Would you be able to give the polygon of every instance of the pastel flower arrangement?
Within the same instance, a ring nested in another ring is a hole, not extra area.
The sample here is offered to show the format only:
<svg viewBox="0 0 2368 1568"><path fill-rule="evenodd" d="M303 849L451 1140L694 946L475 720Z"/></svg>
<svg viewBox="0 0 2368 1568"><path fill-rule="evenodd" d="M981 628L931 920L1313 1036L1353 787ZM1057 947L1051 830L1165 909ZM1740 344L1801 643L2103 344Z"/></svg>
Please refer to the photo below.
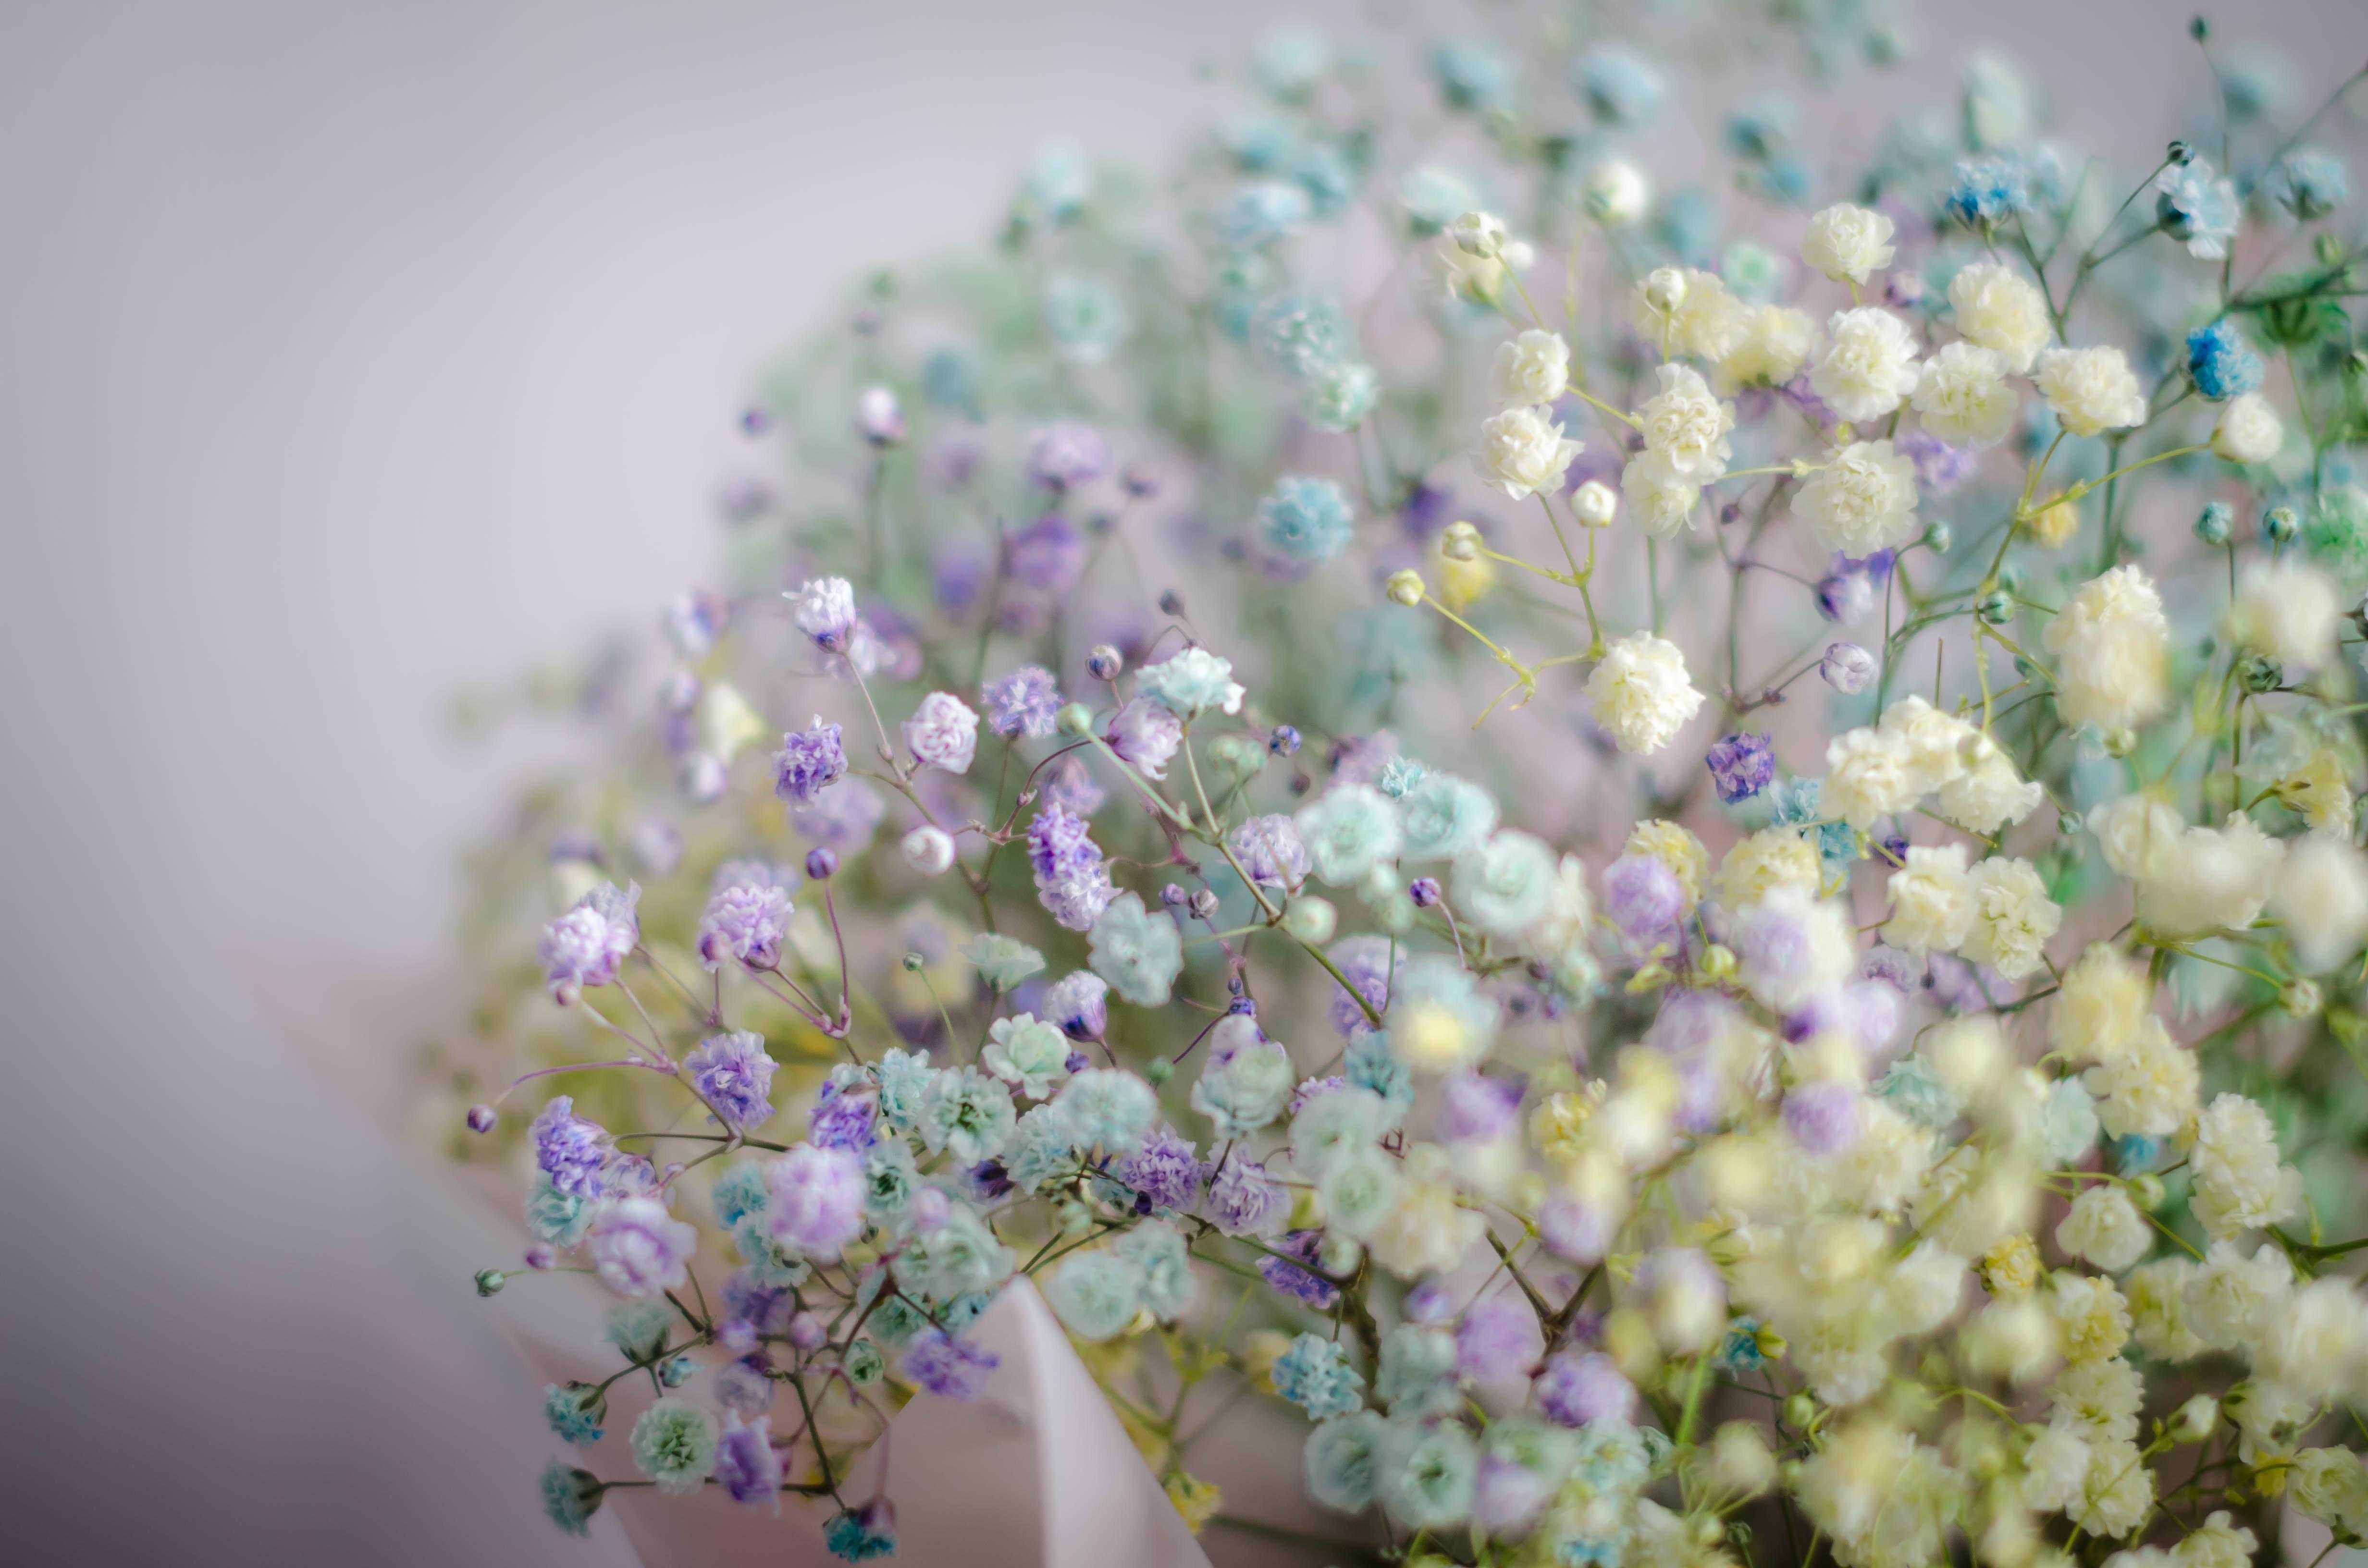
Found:
<svg viewBox="0 0 2368 1568"><path fill-rule="evenodd" d="M973 1332L1000 1292L1031 1279L1099 1377L1156 1360L1169 1415L1123 1397L1121 1419L1194 1530L1235 1519L1194 1464L1192 1412L1243 1392L1304 1418L1306 1493L1344 1516L1344 1560L1720 1568L1761 1562L2228 1568L2282 1542L2368 1540L2368 1308L2354 1273L2368 1107L2368 857L2361 849L2368 373L2347 312L2368 274L2337 137L2350 77L2317 114L2193 27L2212 101L2150 169L2049 142L2037 91L2002 57L1965 62L1953 113L1902 120L1867 148L1800 147L1791 108L1736 74L1737 52L1829 76L1908 62L1882 7L1721 8L1722 51L1657 12L1622 27L1548 6L1412 52L1282 35L1249 57L1242 114L1190 151L1156 210L1123 178L1065 153L1030 169L994 252L868 287L851 320L768 378L746 426L780 476L733 492L723 586L674 605L655 663L602 665L577 690L594 759L537 789L476 870L484 1031L518 1079L468 1110L469 1154L518 1157L533 1249L479 1289L572 1267L613 1291L613 1378L549 1389L548 1512L576 1532L614 1486L820 1500L839 1557L893 1554L899 1473L859 1493L851 1463L908 1399L975 1399L998 1362ZM1656 121L1740 103L1696 167L1656 167ZM605 1449L609 1388L645 1379L655 1400ZM569 1091L507 1119L494 1103L564 1074Z"/></svg>

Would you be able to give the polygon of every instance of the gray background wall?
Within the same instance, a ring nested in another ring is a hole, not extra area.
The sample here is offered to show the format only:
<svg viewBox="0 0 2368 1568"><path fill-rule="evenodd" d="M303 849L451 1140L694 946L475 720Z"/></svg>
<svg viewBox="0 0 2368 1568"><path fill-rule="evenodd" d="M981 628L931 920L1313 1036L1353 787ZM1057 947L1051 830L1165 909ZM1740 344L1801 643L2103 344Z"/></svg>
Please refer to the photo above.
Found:
<svg viewBox="0 0 2368 1568"><path fill-rule="evenodd" d="M438 714L452 685L566 648L699 574L745 374L858 267L983 234L1027 157L1059 138L1149 156L1219 104L1190 66L1280 19L1344 23L1345 0L1152 6L886 0L836 6L548 0L16 4L0 14L0 802L6 1079L0 1079L0 1538L16 1562L620 1562L619 1541L564 1542L534 1515L530 1484L549 1446L532 1398L453 1277L423 1271L400 1222L401 1159L292 1065L225 963L233 950L433 956L448 939L453 847L498 807L506 759L450 749ZM1964 45L2008 43L2054 92L2072 136L2137 157L2158 144L2170 92L2204 92L2179 11L2150 0L2010 0L1924 12L1925 86ZM2227 36L2282 41L2315 93L2368 57L2368 10L2354 0L2260 0L2226 15Z"/></svg>

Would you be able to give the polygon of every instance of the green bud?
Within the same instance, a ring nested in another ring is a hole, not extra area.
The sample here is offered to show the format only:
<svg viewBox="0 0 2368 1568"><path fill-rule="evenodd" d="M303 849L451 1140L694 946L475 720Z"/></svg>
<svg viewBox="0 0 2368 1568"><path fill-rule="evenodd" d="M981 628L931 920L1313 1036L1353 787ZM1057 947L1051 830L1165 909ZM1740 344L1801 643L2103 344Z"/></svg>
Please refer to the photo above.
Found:
<svg viewBox="0 0 2368 1568"><path fill-rule="evenodd" d="M1923 545L1934 554L1946 555L1951 551L1953 540L1953 534L1948 523L1936 521L1926 529L1922 539Z"/></svg>
<svg viewBox="0 0 2368 1568"><path fill-rule="evenodd" d="M1292 901L1283 913L1281 926L1288 934L1304 942L1319 945L1328 940L1337 927L1337 910L1329 901L1309 894L1304 894Z"/></svg>
<svg viewBox="0 0 2368 1568"><path fill-rule="evenodd" d="M2083 829L2084 822L2081 813L2066 811L2059 812L2056 823L2056 831L2061 836L2069 837L2076 835Z"/></svg>
<svg viewBox="0 0 2368 1568"><path fill-rule="evenodd" d="M2109 756L2118 758L2128 756L2136 748L2138 737L2133 728L2123 726L2105 732L2102 737L2104 747Z"/></svg>
<svg viewBox="0 0 2368 1568"><path fill-rule="evenodd" d="M926 968L926 960L925 956L918 952L905 952L901 960L903 968L909 972L918 972Z"/></svg>
<svg viewBox="0 0 2368 1568"><path fill-rule="evenodd" d="M2237 669L2239 679L2248 690L2257 694L2275 690L2283 682L2283 670L2277 660L2260 654L2251 654L2241 660Z"/></svg>
<svg viewBox="0 0 2368 1568"><path fill-rule="evenodd" d="M2130 1196L2134 1203L2142 1210L2152 1211L2160 1208L2167 1196L2167 1188L2161 1178L2155 1174L2147 1173L2138 1177L2131 1184Z"/></svg>
<svg viewBox="0 0 2368 1568"><path fill-rule="evenodd" d="M1155 1059L1144 1070L1144 1076L1155 1086L1163 1085L1172 1078L1176 1070L1174 1061L1163 1056Z"/></svg>
<svg viewBox="0 0 2368 1568"><path fill-rule="evenodd" d="M2226 502L2215 500L2204 506L2193 526L2196 538L2210 546L2218 547L2226 546L2233 537L2234 511Z"/></svg>
<svg viewBox="0 0 2368 1568"><path fill-rule="evenodd" d="M2271 543L2282 546L2290 543L2297 537L2300 529L2299 516L2293 507L2284 505L2271 508L2264 516L2262 521L2262 533Z"/></svg>
<svg viewBox="0 0 2368 1568"><path fill-rule="evenodd" d="M1987 594L1977 605L1977 613L1984 621L1992 625L2002 625L2011 621L2015 614L2014 603L2009 595L2001 590Z"/></svg>
<svg viewBox="0 0 2368 1568"><path fill-rule="evenodd" d="M2321 233L2313 243L2315 258L2320 266L2331 269L2343 266L2344 255L2342 243L2333 233Z"/></svg>
<svg viewBox="0 0 2368 1568"><path fill-rule="evenodd" d="M490 1298L498 1292L506 1285L507 1276L503 1271L488 1268L478 1272L474 1277L475 1292L482 1298Z"/></svg>
<svg viewBox="0 0 2368 1568"><path fill-rule="evenodd" d="M1061 709L1056 718L1056 725L1062 733L1075 737L1082 737L1089 733L1092 722L1092 711L1082 703L1072 702Z"/></svg>
<svg viewBox="0 0 2368 1568"><path fill-rule="evenodd" d="M1782 1407L1784 1418L1787 1424L1797 1430L1806 1430L1813 1425L1818 1410L1814 1400L1807 1393L1796 1392L1786 1399Z"/></svg>

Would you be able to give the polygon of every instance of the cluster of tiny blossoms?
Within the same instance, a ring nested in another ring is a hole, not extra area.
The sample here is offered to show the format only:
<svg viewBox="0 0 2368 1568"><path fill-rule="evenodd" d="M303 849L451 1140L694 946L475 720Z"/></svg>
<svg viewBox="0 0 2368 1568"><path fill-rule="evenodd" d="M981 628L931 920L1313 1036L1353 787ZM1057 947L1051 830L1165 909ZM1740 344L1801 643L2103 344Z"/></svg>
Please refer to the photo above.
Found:
<svg viewBox="0 0 2368 1568"><path fill-rule="evenodd" d="M1412 84L1381 51L1278 37L1247 62L1248 105L1184 160L1169 213L1072 153L1031 169L995 252L928 282L875 278L851 322L774 378L746 427L791 477L734 485L728 587L672 607L659 671L606 657L579 691L607 760L536 790L480 879L486 1034L549 1100L530 1118L472 1107L468 1126L530 1171L530 1253L479 1287L572 1268L614 1291L614 1376L549 1389L551 1517L579 1532L611 1488L814 1499L843 1559L893 1553L899 1471L853 1465L906 1400L976 1398L999 1365L975 1325L1024 1277L1044 1296L1192 1528L1261 1526L1208 1474L1207 1427L1245 1396L1306 1426L1304 1487L1342 1518L1340 1559L1537 1565L2207 1568L2368 1538L2368 1303L2349 1271L2368 1101L2368 858L2360 848L2368 369L2346 313L2362 266L2336 136L2351 77L2318 110L2197 24L2193 102L2151 169L2049 142L2038 92L2001 57L1963 62L1956 103L1856 152L1798 143L1799 108L1720 73L1774 57L1825 74L1897 63L1902 40L1877 7L1722 10L1714 66L1663 17L1578 29L1564 9L1417 50ZM1725 116L1707 167L1651 168L1656 117ZM604 1449L617 1387L650 1399Z"/></svg>

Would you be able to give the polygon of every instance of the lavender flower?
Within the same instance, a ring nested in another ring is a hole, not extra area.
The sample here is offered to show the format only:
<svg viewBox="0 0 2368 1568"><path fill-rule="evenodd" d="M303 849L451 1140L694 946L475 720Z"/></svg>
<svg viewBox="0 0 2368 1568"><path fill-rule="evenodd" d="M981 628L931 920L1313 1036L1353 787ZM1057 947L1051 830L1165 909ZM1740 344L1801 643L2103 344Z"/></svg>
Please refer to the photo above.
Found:
<svg viewBox="0 0 2368 1568"><path fill-rule="evenodd" d="M732 959L757 971L777 968L791 910L789 881L773 868L760 862L731 862L719 869L709 902L702 915L696 946L704 967L712 972Z"/></svg>
<svg viewBox="0 0 2368 1568"><path fill-rule="evenodd" d="M736 1412L728 1414L713 1459L713 1476L734 1501L752 1506L769 1503L778 1510L780 1491L784 1472L783 1460L771 1443L769 1418L760 1416L746 1423Z"/></svg>
<svg viewBox="0 0 2368 1568"><path fill-rule="evenodd" d="M1348 937L1331 947L1327 954L1342 978L1377 1011L1387 1007L1397 972L1405 967L1406 956L1401 949L1385 937L1362 936ZM1345 1035L1368 1025L1366 1015L1350 994L1335 984L1331 999L1330 1016L1334 1028Z"/></svg>
<svg viewBox="0 0 2368 1568"><path fill-rule="evenodd" d="M1609 1356L1596 1351L1577 1355L1563 1354L1550 1357L1534 1384L1534 1397L1540 1412L1560 1426L1576 1427L1605 1423L1623 1425L1632 1423L1637 1403L1637 1391Z"/></svg>
<svg viewBox="0 0 2368 1568"><path fill-rule="evenodd" d="M845 1086L834 1082L825 1084L809 1115L809 1141L818 1147L846 1150L859 1154L874 1144L878 1105L875 1095L860 1087Z"/></svg>
<svg viewBox="0 0 2368 1568"><path fill-rule="evenodd" d="M1209 1183L1204 1209L1208 1218L1228 1235L1269 1235L1287 1220L1292 1202L1288 1191L1270 1178L1262 1165L1236 1154L1224 1160Z"/></svg>
<svg viewBox="0 0 2368 1568"><path fill-rule="evenodd" d="M620 1295L651 1299L685 1282L688 1261L697 1249L698 1233L692 1226L673 1218L663 1200L654 1197L629 1197L606 1199L596 1210L587 1238L595 1270L601 1281Z"/></svg>
<svg viewBox="0 0 2368 1568"><path fill-rule="evenodd" d="M1047 490L1061 491L1093 482L1108 472L1112 460L1109 445L1099 430L1081 422L1061 421L1037 428L1029 437L1028 460L1029 478Z"/></svg>
<svg viewBox="0 0 2368 1568"><path fill-rule="evenodd" d="M1260 1256L1257 1266L1261 1276L1271 1288L1318 1311L1327 1311L1339 1300L1337 1287L1312 1271L1321 1251L1323 1232L1310 1230L1291 1232L1274 1250L1299 1258L1300 1265L1271 1256Z"/></svg>
<svg viewBox="0 0 2368 1568"><path fill-rule="evenodd" d="M712 1037L684 1060L682 1066L692 1085L722 1122L734 1132L745 1132L761 1124L774 1114L768 1090L777 1065L765 1050L762 1036L747 1031L734 1031Z"/></svg>
<svg viewBox="0 0 2368 1568"><path fill-rule="evenodd" d="M1602 881L1607 915L1633 945L1646 947L1668 940L1685 911L1684 891L1670 869L1656 857L1638 854L1622 856L1604 870Z"/></svg>
<svg viewBox="0 0 2368 1568"><path fill-rule="evenodd" d="M1120 1168L1120 1179L1155 1209L1183 1210L1189 1207L1197 1196L1205 1169L1190 1142L1180 1138L1171 1127L1164 1125Z"/></svg>
<svg viewBox="0 0 2368 1568"><path fill-rule="evenodd" d="M1292 819L1278 813L1250 818L1235 830L1230 841L1233 855L1252 881L1261 886L1293 889L1307 877L1309 866L1308 851Z"/></svg>
<svg viewBox="0 0 2368 1568"><path fill-rule="evenodd" d="M1537 1321L1523 1302L1498 1296L1476 1301L1469 1308L1453 1334L1458 1365L1463 1375L1484 1382L1495 1381L1525 1370L1532 1362L1538 1347Z"/></svg>
<svg viewBox="0 0 2368 1568"><path fill-rule="evenodd" d="M1044 1017L1059 1026L1069 1039L1081 1042L1099 1041L1106 1032L1108 983L1090 971L1076 971L1047 988L1040 1003Z"/></svg>
<svg viewBox="0 0 2368 1568"><path fill-rule="evenodd" d="M624 958L631 953L641 938L636 910L641 890L635 882L620 892L612 883L604 883L583 897L569 912L548 924L538 950L552 998L564 1005L575 1001L584 987L604 985L615 979Z"/></svg>
<svg viewBox="0 0 2368 1568"><path fill-rule="evenodd" d="M1090 930L1115 895L1099 847L1093 843L1085 819L1057 803L1038 812L1027 833L1030 858L1041 901L1060 924L1072 930Z"/></svg>
<svg viewBox="0 0 2368 1568"><path fill-rule="evenodd" d="M915 1335L905 1356L905 1377L938 1396L967 1401L974 1399L984 1388L988 1375L1001 1363L997 1356L937 1327L928 1327Z"/></svg>
<svg viewBox="0 0 2368 1568"><path fill-rule="evenodd" d="M955 774L966 773L974 759L979 719L977 713L950 693L937 690L925 696L914 713L902 726L904 736L917 763Z"/></svg>
<svg viewBox="0 0 2368 1568"><path fill-rule="evenodd" d="M1912 460L1920 488L1930 495L1949 494L1970 478L1979 464L1978 452L1955 447L1919 428L1901 435L1895 443L1897 453Z"/></svg>
<svg viewBox="0 0 2368 1568"><path fill-rule="evenodd" d="M1749 798L1765 789L1773 780L1775 762L1770 738L1759 733L1743 732L1725 736L1710 747L1704 758L1721 801L1732 804Z"/></svg>
<svg viewBox="0 0 2368 1568"><path fill-rule="evenodd" d="M846 1149L819 1147L810 1143L794 1146L767 1170L769 1199L765 1219L775 1240L805 1254L828 1260L863 1233L866 1183L862 1160Z"/></svg>
<svg viewBox="0 0 2368 1568"><path fill-rule="evenodd" d="M1819 666L1821 677L1835 689L1850 696L1861 692L1873 681L1877 663L1867 650L1854 643L1837 642L1828 646Z"/></svg>
<svg viewBox="0 0 2368 1568"><path fill-rule="evenodd" d="M607 1157L605 1131L597 1123L574 1116L572 1096L562 1096L553 1097L529 1128L538 1166L549 1177L552 1190L564 1197L586 1199L600 1197L603 1191L602 1172Z"/></svg>
<svg viewBox="0 0 2368 1568"><path fill-rule="evenodd" d="M1855 1142L1859 1131L1858 1091L1848 1084L1827 1082L1798 1085L1786 1095L1782 1106L1782 1117L1786 1129L1804 1151L1816 1156L1843 1152Z"/></svg>
<svg viewBox="0 0 2368 1568"><path fill-rule="evenodd" d="M1165 779L1167 766L1182 743L1182 722L1155 697L1137 697L1122 706L1110 721L1103 737L1114 754L1150 779Z"/></svg>
<svg viewBox="0 0 2368 1568"><path fill-rule="evenodd" d="M1448 1076L1441 1084L1441 1099L1434 1131L1439 1140L1448 1142L1489 1142L1515 1130L1523 1086L1520 1083L1460 1071Z"/></svg>
<svg viewBox="0 0 2368 1568"><path fill-rule="evenodd" d="M1041 739L1053 735L1062 700L1053 674L1041 666L1028 665L984 687L981 697L987 724L995 733L1008 737Z"/></svg>
<svg viewBox="0 0 2368 1568"><path fill-rule="evenodd" d="M782 748L772 755L776 795L784 800L811 804L824 789L844 777L848 769L840 724L823 722L818 714L808 730L783 734Z"/></svg>
<svg viewBox="0 0 2368 1568"><path fill-rule="evenodd" d="M794 624L819 646L828 652L843 653L848 651L858 625L851 585L843 577L811 580L783 596L791 601Z"/></svg>
<svg viewBox="0 0 2368 1568"><path fill-rule="evenodd" d="M1006 551L1012 581L1025 587L1055 597L1068 595L1083 575L1087 551L1084 540L1067 518L1049 514L1009 535Z"/></svg>

